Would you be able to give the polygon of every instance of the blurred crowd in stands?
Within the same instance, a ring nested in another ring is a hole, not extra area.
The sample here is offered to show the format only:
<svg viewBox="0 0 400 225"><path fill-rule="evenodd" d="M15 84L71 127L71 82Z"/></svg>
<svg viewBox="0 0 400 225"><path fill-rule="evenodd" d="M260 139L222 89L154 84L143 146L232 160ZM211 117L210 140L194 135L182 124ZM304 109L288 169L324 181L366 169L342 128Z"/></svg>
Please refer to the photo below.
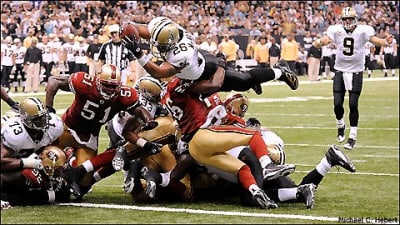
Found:
<svg viewBox="0 0 400 225"><path fill-rule="evenodd" d="M27 49L31 42L24 39L36 37L40 44L44 36L62 43L68 42L68 34L73 34L76 42L103 44L110 39L109 32L110 25L117 23L122 25L130 21L141 23L148 23L154 16L167 16L191 32L196 38L198 45L208 49L214 53L220 51L221 43L230 40L236 44L238 52L235 59L255 59L260 66L270 65L270 57L275 61L284 55L268 55L268 60L255 56L251 46L265 41L269 48L275 44L281 48L284 41L294 39L298 44L295 61L307 64L310 42L321 35L331 25L339 22L341 9L348 6L355 7L360 23L365 23L374 27L378 35L392 34L399 44L399 6L398 1L1 1L1 42L9 35L14 41L17 37ZM299 75L306 74L307 70L295 67ZM279 54L286 54L283 48ZM379 47L375 53L379 54ZM224 36L229 36L225 41Z"/></svg>

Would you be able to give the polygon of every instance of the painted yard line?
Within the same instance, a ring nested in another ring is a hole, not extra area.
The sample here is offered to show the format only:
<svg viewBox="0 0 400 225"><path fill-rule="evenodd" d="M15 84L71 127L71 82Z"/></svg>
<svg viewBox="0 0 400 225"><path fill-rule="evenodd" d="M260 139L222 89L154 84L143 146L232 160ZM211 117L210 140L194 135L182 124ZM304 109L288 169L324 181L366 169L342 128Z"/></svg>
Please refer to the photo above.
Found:
<svg viewBox="0 0 400 225"><path fill-rule="evenodd" d="M308 126L268 126L268 128L275 129L323 129L328 130L335 129L336 131L336 127L326 127ZM395 131L399 131L399 128L374 128L362 127L358 127L358 130L378 130Z"/></svg>
<svg viewBox="0 0 400 225"><path fill-rule="evenodd" d="M327 145L309 144L293 143L287 144L289 143L285 143L286 146L294 146L311 147L328 147L332 145ZM399 149L399 146L369 146L357 144L357 147L360 148L372 148L389 149ZM387 157L397 158L395 157L399 158L398 154L396 157L396 155L394 156L389 156Z"/></svg>
<svg viewBox="0 0 400 225"><path fill-rule="evenodd" d="M254 116L280 116L278 117L285 116L294 116L311 117L315 118L320 117L332 117L332 114L322 114L296 113L257 113L252 113L248 112L249 115ZM377 118L397 118L400 116L397 114L387 115L387 114L385 115L377 115L371 116L365 115L362 117ZM329 122L328 120L327 122Z"/></svg>
<svg viewBox="0 0 400 225"><path fill-rule="evenodd" d="M179 213L201 214L214 215L234 216L249 217L273 218L286 219L296 219L318 221L325 221L338 222L339 218L337 217L315 216L304 215L284 214L259 213L255 213L234 211L221 211L207 210L191 209L179 208L157 207L148 207L144 206L124 205L104 204L82 203L62 203L58 205L65 206L90 207L95 208L120 209L126 209L144 211L174 212Z"/></svg>
<svg viewBox="0 0 400 225"><path fill-rule="evenodd" d="M358 175L375 176L386 176L399 177L399 174L395 174L381 173L362 172L354 172L356 173L345 172L341 171L343 172L337 171L339 172L331 171L330 170L329 174L339 174L354 175ZM296 170L295 172L304 173L308 173L311 171L300 171ZM314 166L315 168L315 165Z"/></svg>

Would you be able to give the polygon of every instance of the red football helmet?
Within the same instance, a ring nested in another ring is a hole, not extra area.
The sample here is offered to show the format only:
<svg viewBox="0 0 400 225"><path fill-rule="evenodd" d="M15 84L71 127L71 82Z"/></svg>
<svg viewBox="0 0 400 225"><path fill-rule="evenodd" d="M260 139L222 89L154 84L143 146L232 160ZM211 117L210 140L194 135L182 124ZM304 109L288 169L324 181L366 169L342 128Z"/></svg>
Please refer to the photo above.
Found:
<svg viewBox="0 0 400 225"><path fill-rule="evenodd" d="M98 73L97 78L97 87L99 92L105 100L109 100L113 98L120 90L121 84L121 73L118 67L114 65L110 64L107 64L103 65L100 72Z"/></svg>
<svg viewBox="0 0 400 225"><path fill-rule="evenodd" d="M227 110L228 111L235 115L242 117L244 117L248 109L249 101L247 97L240 93L234 93L227 96L224 102L224 104Z"/></svg>

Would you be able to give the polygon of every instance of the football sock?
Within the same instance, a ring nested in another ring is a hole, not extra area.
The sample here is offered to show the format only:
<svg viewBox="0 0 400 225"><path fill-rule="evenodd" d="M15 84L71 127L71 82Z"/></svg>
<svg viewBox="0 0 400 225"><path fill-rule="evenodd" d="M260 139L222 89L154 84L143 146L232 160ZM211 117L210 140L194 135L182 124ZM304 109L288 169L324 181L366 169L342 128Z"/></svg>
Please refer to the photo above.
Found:
<svg viewBox="0 0 400 225"><path fill-rule="evenodd" d="M265 156L260 157L259 162L260 160L261 167L264 168L271 163L272 163L272 161L268 155L263 155Z"/></svg>
<svg viewBox="0 0 400 225"><path fill-rule="evenodd" d="M281 202L284 201L290 200L294 200L298 197L296 197L297 191L297 187L295 188L284 188L278 189L278 197Z"/></svg>
<svg viewBox="0 0 400 225"><path fill-rule="evenodd" d="M279 69L274 68L272 69L274 72L275 76L275 80L279 79L281 77L282 73L283 72Z"/></svg>
<svg viewBox="0 0 400 225"><path fill-rule="evenodd" d="M94 171L94 167L91 161L90 160L86 160L86 161L82 163L82 167L87 171L85 172L90 172Z"/></svg>
<svg viewBox="0 0 400 225"><path fill-rule="evenodd" d="M239 182L245 189L249 190L250 186L253 185L258 187L256 184L256 182L252 174L250 169L247 165L243 165L239 170L237 175L238 177Z"/></svg>
<svg viewBox="0 0 400 225"><path fill-rule="evenodd" d="M319 172L318 171L317 169L314 169L308 173L303 179L300 184L300 185L312 183L318 186L319 184L322 180L324 176Z"/></svg>
<svg viewBox="0 0 400 225"><path fill-rule="evenodd" d="M395 76L395 70L393 68L391 71L392 76Z"/></svg>
<svg viewBox="0 0 400 225"><path fill-rule="evenodd" d="M161 176L161 181L160 186L164 187L168 186L168 185L170 182L170 175L171 171L167 171L169 172L161 173L160 172Z"/></svg>
<svg viewBox="0 0 400 225"><path fill-rule="evenodd" d="M316 170L320 175L324 176L328 173L332 166L329 164L326 158L327 157L323 157L319 164L316 166Z"/></svg>
<svg viewBox="0 0 400 225"><path fill-rule="evenodd" d="M250 140L249 143L251 149L256 156L259 161L262 156L267 156L268 154L267 147L259 131L256 131L253 136Z"/></svg>
<svg viewBox="0 0 400 225"><path fill-rule="evenodd" d="M109 150L105 151L102 153L90 159L91 163L93 168L97 169L103 166L105 166L111 163L114 156L115 156L116 151L114 148L113 150ZM93 171L94 169L90 170ZM90 172L89 170L88 172Z"/></svg>
<svg viewBox="0 0 400 225"><path fill-rule="evenodd" d="M350 131L349 138L351 138L355 140L356 140L357 134L357 127L350 127Z"/></svg>
<svg viewBox="0 0 400 225"><path fill-rule="evenodd" d="M337 128L343 128L343 126L345 126L344 118L343 118L339 120L337 120Z"/></svg>

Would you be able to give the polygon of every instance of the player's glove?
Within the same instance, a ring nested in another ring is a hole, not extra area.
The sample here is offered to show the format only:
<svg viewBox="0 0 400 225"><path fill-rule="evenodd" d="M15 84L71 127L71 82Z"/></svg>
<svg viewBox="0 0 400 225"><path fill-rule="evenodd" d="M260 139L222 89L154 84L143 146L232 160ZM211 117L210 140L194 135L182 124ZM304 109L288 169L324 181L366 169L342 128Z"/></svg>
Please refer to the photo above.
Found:
<svg viewBox="0 0 400 225"><path fill-rule="evenodd" d="M151 121L147 121L141 128L142 131L150 130L153 129L158 126L158 122L154 120L149 120Z"/></svg>
<svg viewBox="0 0 400 225"><path fill-rule="evenodd" d="M121 41L123 45L124 46L133 53L134 56L138 59L142 57L143 55L143 53L141 47L139 46L139 42L135 39L132 40L130 37L126 36L121 40Z"/></svg>
<svg viewBox="0 0 400 225"><path fill-rule="evenodd" d="M223 68L227 67L226 66L226 55L224 53L220 52L216 54L216 56L218 59L218 66L222 67Z"/></svg>
<svg viewBox="0 0 400 225"><path fill-rule="evenodd" d="M157 154L161 152L161 149L162 145L158 143L147 141L145 145L143 146L143 150L147 151L146 152L151 154L152 155Z"/></svg>
<svg viewBox="0 0 400 225"><path fill-rule="evenodd" d="M14 112L18 113L19 111L19 103L14 101L10 98L6 100L6 103L11 107Z"/></svg>
<svg viewBox="0 0 400 225"><path fill-rule="evenodd" d="M48 112L53 113L55 114L56 112L55 108L51 107L53 106L47 106L46 104L46 107L48 111Z"/></svg>
<svg viewBox="0 0 400 225"><path fill-rule="evenodd" d="M29 157L25 158L21 158L20 164L21 166L21 168L28 168L39 169L39 170L43 169L42 161L36 153L32 153Z"/></svg>

